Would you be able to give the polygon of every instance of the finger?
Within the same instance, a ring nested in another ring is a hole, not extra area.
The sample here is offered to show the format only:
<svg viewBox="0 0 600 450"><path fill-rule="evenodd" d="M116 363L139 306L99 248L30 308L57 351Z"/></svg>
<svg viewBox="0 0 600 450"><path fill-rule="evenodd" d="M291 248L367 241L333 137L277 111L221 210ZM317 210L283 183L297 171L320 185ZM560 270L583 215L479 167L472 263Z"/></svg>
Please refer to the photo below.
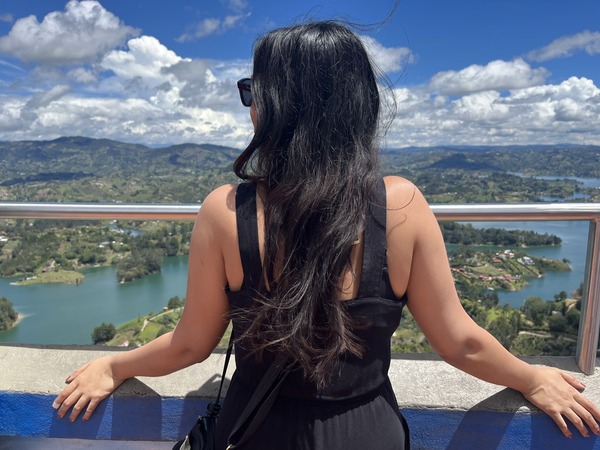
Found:
<svg viewBox="0 0 600 450"><path fill-rule="evenodd" d="M581 435L585 437L589 437L589 431L582 419L573 409L569 409L563 413L566 418L577 428Z"/></svg>
<svg viewBox="0 0 600 450"><path fill-rule="evenodd" d="M66 386L55 399L53 402L52 407L57 410L59 409L64 402L72 393L75 389L76 386L71 384L71 385Z"/></svg>
<svg viewBox="0 0 600 450"><path fill-rule="evenodd" d="M553 412L550 416L554 421L564 436L568 438L572 438L572 434L567 425L564 419L561 414L557 412Z"/></svg>
<svg viewBox="0 0 600 450"><path fill-rule="evenodd" d="M595 404L586 397L580 394L576 398L576 399L580 405L586 409L589 413L591 413L594 418L596 422L600 421L600 411L595 405Z"/></svg>
<svg viewBox="0 0 600 450"><path fill-rule="evenodd" d="M82 418L85 421L89 420L94 412L100 401L96 399L91 399Z"/></svg>
<svg viewBox="0 0 600 450"><path fill-rule="evenodd" d="M69 421L74 422L82 411L84 410L89 402L89 399L85 396L81 396L78 400L73 407L69 416Z"/></svg>
<svg viewBox="0 0 600 450"><path fill-rule="evenodd" d="M575 406L574 409L575 413L584 421L592 432L597 435L600 434L600 427L596 419L589 409L584 403L586 402L593 406L585 397L581 397L583 398L577 401L581 402Z"/></svg>
<svg viewBox="0 0 600 450"><path fill-rule="evenodd" d="M76 378L89 364L90 363L86 363L86 364L82 366L76 370L66 378L65 382L68 383L72 382L72 380Z"/></svg>
<svg viewBox="0 0 600 450"><path fill-rule="evenodd" d="M63 418L67 413L69 409L77 403L82 394L74 389L73 391L61 404L57 414L59 418Z"/></svg>
<svg viewBox="0 0 600 450"><path fill-rule="evenodd" d="M585 384L578 380L578 379L571 375L561 371L561 375L565 381L575 388L579 390L584 390L586 386L585 385Z"/></svg>

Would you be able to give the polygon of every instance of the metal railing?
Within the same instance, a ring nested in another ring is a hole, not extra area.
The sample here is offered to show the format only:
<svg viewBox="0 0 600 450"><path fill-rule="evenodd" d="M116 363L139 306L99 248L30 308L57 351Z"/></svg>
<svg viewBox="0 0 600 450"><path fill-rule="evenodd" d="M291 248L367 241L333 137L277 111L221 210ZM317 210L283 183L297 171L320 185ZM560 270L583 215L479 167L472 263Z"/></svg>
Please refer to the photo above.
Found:
<svg viewBox="0 0 600 450"><path fill-rule="evenodd" d="M535 204L481 204L459 205L432 205L432 209L438 220L447 221L589 221L586 262L584 275L582 305L576 356L577 363L582 372L589 375L594 373L600 328L600 203L539 203ZM72 219L131 220L193 220L197 214L200 204L112 204L90 203L32 203L0 202L0 218Z"/></svg>

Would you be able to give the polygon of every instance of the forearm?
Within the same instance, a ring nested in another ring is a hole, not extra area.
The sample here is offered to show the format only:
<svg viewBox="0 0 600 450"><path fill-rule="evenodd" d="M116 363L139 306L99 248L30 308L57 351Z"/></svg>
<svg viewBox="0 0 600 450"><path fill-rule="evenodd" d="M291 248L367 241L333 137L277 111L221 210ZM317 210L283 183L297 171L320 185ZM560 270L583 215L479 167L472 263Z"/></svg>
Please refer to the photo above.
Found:
<svg viewBox="0 0 600 450"><path fill-rule="evenodd" d="M169 374L195 363L202 359L190 348L177 342L174 338L174 332L169 332L157 338L145 345L130 351L117 353L110 357L110 361L113 372L116 378L121 379L125 379L137 376L160 376Z"/></svg>
<svg viewBox="0 0 600 450"><path fill-rule="evenodd" d="M532 366L516 357L507 350L488 332L474 324L473 330L467 333L459 350L448 356L441 355L445 361L461 370L487 382L509 387L525 393L531 386L535 371Z"/></svg>

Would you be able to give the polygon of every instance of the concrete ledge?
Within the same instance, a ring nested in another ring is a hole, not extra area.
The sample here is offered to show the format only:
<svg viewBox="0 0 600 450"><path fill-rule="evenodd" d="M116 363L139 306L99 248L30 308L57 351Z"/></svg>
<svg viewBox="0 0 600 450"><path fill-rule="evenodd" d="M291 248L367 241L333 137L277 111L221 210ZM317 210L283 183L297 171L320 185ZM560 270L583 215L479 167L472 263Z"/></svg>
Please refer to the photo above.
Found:
<svg viewBox="0 0 600 450"><path fill-rule="evenodd" d="M78 367L93 358L118 350L86 347L0 346L0 449L5 448L2 443L15 437L95 440L154 441L173 441L183 437L198 415L204 413L207 402L216 395L224 354L214 354L205 362L165 377L130 379L100 406L90 421L70 423L65 419L58 420L51 406L53 399L63 387L66 376ZM430 450L451 448L462 449L585 449L600 448L600 438L582 438L573 427L574 438L570 440L563 437L550 418L531 407L519 393L480 381L455 369L431 355L404 355L392 361L390 376L400 407L411 428L413 448ZM531 362L555 366L572 373L587 385L586 395L600 406L600 378L597 373L586 377L578 372L573 358L527 358ZM234 371L231 366L228 376Z"/></svg>

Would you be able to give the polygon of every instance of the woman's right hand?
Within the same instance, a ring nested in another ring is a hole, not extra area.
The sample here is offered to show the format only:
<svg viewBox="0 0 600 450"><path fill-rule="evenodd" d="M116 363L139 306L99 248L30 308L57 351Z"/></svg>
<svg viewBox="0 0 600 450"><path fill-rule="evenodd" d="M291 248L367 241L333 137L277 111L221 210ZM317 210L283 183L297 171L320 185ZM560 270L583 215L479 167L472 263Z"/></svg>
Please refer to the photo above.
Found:
<svg viewBox="0 0 600 450"><path fill-rule="evenodd" d="M106 356L92 361L81 367L67 377L66 383L69 383L56 398L52 406L58 410L58 417L63 418L71 408L69 419L72 423L76 419L84 409L83 420L88 420L100 402L114 391L117 387L123 383L124 379L119 379L114 375L110 356Z"/></svg>
<svg viewBox="0 0 600 450"><path fill-rule="evenodd" d="M589 429L598 436L600 432L600 410L580 392L586 387L581 382L572 376L555 368L542 366L533 366L534 372L530 385L526 390L522 391L523 395L532 403L551 417L565 436L571 438L572 434L565 420L569 420L579 431L585 437L589 436Z"/></svg>

